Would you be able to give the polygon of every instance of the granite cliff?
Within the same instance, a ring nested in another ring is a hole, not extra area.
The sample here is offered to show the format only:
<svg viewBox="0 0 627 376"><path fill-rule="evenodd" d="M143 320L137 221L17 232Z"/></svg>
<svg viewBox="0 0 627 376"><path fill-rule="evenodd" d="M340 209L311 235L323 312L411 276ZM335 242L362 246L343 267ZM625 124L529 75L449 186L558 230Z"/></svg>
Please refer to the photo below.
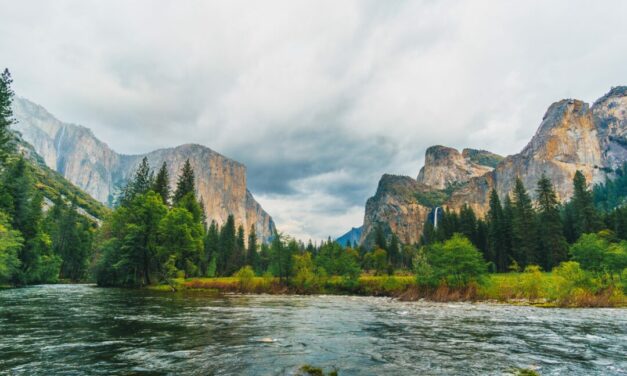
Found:
<svg viewBox="0 0 627 376"><path fill-rule="evenodd" d="M111 206L128 178L131 177L142 158L147 157L149 164L157 170L165 160L168 165L172 188L185 161L189 159L196 174L196 184L198 195L203 199L207 218L221 224L225 222L229 214L233 214L237 225L241 224L248 231L251 225L255 225L258 238L267 240L271 237L275 229L273 220L256 201L247 188L246 169L244 165L201 145L187 144L172 148L160 149L143 155L125 155L116 153L105 143L96 138L87 127L61 122L42 107L22 98L17 98L14 102L14 114L18 121L15 128L43 159L46 165L86 192L99 201Z"/></svg>
<svg viewBox="0 0 627 376"><path fill-rule="evenodd" d="M572 194L572 180L577 169L582 171L590 184L603 182L618 167L627 161L627 86L613 88L591 106L579 100L567 99L556 102L549 107L536 133L528 144L519 153L503 158L489 152L466 149L461 153L452 148L437 146L427 148L424 165L416 180L410 177L385 175L381 178L376 194L367 201L361 241L366 243L375 226L380 225L389 233L395 233L403 243L415 243L419 241L424 224L434 207L439 206L456 210L465 204L470 205L481 217L487 212L489 193L494 187L502 198L511 192L516 177L520 177L532 196L538 179L545 173L552 181L560 201L568 200Z"/></svg>

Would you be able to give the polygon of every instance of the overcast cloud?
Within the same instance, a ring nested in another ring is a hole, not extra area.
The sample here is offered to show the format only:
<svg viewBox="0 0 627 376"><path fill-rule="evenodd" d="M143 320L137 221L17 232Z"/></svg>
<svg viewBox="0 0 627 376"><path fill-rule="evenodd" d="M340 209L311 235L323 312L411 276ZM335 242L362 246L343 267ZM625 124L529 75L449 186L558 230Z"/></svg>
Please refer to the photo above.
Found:
<svg viewBox="0 0 627 376"><path fill-rule="evenodd" d="M486 149L506 155L519 151L533 134L549 104L566 96L592 101L616 85L627 84L627 1L292 1L60 1L0 0L0 64L12 70L17 93L42 105L62 120L90 126L97 136L121 153L137 153L188 142L201 143L248 166L249 188L283 231L304 239L337 236L362 222L365 200L374 193L379 178L384 172L417 176L427 146L435 144Z"/></svg>

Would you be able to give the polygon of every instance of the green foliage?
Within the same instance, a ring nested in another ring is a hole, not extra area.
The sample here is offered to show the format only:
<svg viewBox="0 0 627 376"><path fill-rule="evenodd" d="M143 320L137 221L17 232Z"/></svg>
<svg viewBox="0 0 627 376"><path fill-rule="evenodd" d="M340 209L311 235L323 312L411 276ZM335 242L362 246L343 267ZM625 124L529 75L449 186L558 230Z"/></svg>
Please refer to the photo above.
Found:
<svg viewBox="0 0 627 376"><path fill-rule="evenodd" d="M254 270L249 266L244 266L233 275L238 280L240 287L241 291L250 291L253 285L253 280L255 276Z"/></svg>
<svg viewBox="0 0 627 376"><path fill-rule="evenodd" d="M538 219L539 221L538 230L538 249L542 251L536 261L541 263L545 270L549 270L563 261L567 260L568 245L564 236L557 199L552 185L549 179L544 174L537 184Z"/></svg>
<svg viewBox="0 0 627 376"><path fill-rule="evenodd" d="M157 174L152 187L152 190L161 196L164 204L168 205L170 197L170 186L169 188L170 180L166 162L163 163L161 167Z"/></svg>
<svg viewBox="0 0 627 376"><path fill-rule="evenodd" d="M481 278L487 271L486 264L480 253L476 248L468 239L459 234L455 234L452 238L443 243L436 243L426 247L424 259L417 263L418 283L430 286L435 286L444 283L451 287L466 287L472 282L479 282Z"/></svg>
<svg viewBox="0 0 627 376"><path fill-rule="evenodd" d="M524 266L538 263L537 250L537 241L535 237L537 233L536 220L535 213L532 202L521 180L517 178L515 183L515 187L513 193L514 201L512 223L512 249L513 257L520 264Z"/></svg>
<svg viewBox="0 0 627 376"><path fill-rule="evenodd" d="M0 284L7 284L14 280L19 272L21 263L20 259L18 257L18 253L23 246L24 241L19 231L14 230L10 225L8 216L6 213L0 212Z"/></svg>
<svg viewBox="0 0 627 376"><path fill-rule="evenodd" d="M12 102L14 94L11 85L13 81L9 72L6 68L0 77L0 163L5 163L8 157L13 151L13 136L10 130L10 125L14 123L12 108Z"/></svg>
<svg viewBox="0 0 627 376"><path fill-rule="evenodd" d="M579 263L583 269L598 273L605 272L619 275L627 266L627 242L623 241L619 243L612 243L598 234L583 234L578 241L571 246L570 251L573 260Z"/></svg>
<svg viewBox="0 0 627 376"><path fill-rule="evenodd" d="M185 163L177 182L176 189L174 193L173 200L175 206L185 195L191 194L195 196L196 192L195 187L195 175L190 162L188 158Z"/></svg>

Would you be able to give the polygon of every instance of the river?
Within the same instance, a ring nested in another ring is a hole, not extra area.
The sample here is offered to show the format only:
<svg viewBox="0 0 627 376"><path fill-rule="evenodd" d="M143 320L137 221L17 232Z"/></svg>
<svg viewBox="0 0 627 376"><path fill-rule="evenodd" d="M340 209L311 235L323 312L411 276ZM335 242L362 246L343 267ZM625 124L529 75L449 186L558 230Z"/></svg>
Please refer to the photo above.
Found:
<svg viewBox="0 0 627 376"><path fill-rule="evenodd" d="M338 369L340 375L506 374L516 367L536 369L541 375L627 375L627 309L548 309L502 305L461 303L400 302L385 298L336 296L212 296L205 294L161 293L137 290L107 289L86 285L45 285L18 289L0 290L0 374L19 375L291 375L300 365L309 364L329 370Z"/></svg>

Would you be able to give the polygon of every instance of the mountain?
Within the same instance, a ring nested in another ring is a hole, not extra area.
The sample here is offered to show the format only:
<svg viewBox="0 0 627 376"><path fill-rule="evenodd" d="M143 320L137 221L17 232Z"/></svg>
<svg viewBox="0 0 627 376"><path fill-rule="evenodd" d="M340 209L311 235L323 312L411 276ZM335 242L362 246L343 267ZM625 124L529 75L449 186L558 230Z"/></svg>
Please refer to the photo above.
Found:
<svg viewBox="0 0 627 376"><path fill-rule="evenodd" d="M353 228L343 235L337 238L336 241L339 245L345 246L348 244L352 245L358 243L359 243L361 236L363 227L359 227L357 228L353 227Z"/></svg>
<svg viewBox="0 0 627 376"><path fill-rule="evenodd" d="M68 181L62 176L48 167L41 156L37 154L33 147L17 134L17 149L19 153L25 157L33 179L35 188L40 191L44 199L44 207L49 207L60 197L65 199L74 201L78 212L97 223L101 221L109 211L105 206L77 187Z"/></svg>
<svg viewBox="0 0 627 376"><path fill-rule="evenodd" d="M61 122L42 107L23 98L16 98L14 102L14 115L18 121L15 128L43 159L46 165L86 192L99 201L109 206L113 204L121 189L134 172L143 157L147 157L149 163L154 169L158 169L164 161L167 162L173 190L180 171L185 161L189 159L196 175L196 184L198 195L203 199L208 220L214 220L221 225L225 222L229 214L233 214L237 225L243 225L247 233L253 223L259 239L268 240L274 232L275 226L271 217L266 213L247 188L246 169L244 165L201 145L187 144L172 148L160 149L146 154L136 155L127 155L116 153L105 143L99 140L88 128L78 125Z"/></svg>
<svg viewBox="0 0 627 376"><path fill-rule="evenodd" d="M449 147L435 146L426 149L425 163L416 179L404 176L385 175L381 178L375 195L367 200L362 235L359 241L369 243L375 226L381 225L387 233L395 233L403 243L418 243L425 222L436 206L458 211L465 203L471 206L479 216L485 215L489 205L489 193L494 187L502 198L511 193L516 177L520 177L533 198L536 184L542 175L546 174L554 184L558 198L563 202L572 196L572 180L576 171L580 169L590 184L601 183L608 177L612 177L615 170L627 161L627 86L613 88L591 106L583 101L572 99L564 99L552 104L546 112L535 135L521 152L504 158L486 151L466 149L461 152Z"/></svg>

